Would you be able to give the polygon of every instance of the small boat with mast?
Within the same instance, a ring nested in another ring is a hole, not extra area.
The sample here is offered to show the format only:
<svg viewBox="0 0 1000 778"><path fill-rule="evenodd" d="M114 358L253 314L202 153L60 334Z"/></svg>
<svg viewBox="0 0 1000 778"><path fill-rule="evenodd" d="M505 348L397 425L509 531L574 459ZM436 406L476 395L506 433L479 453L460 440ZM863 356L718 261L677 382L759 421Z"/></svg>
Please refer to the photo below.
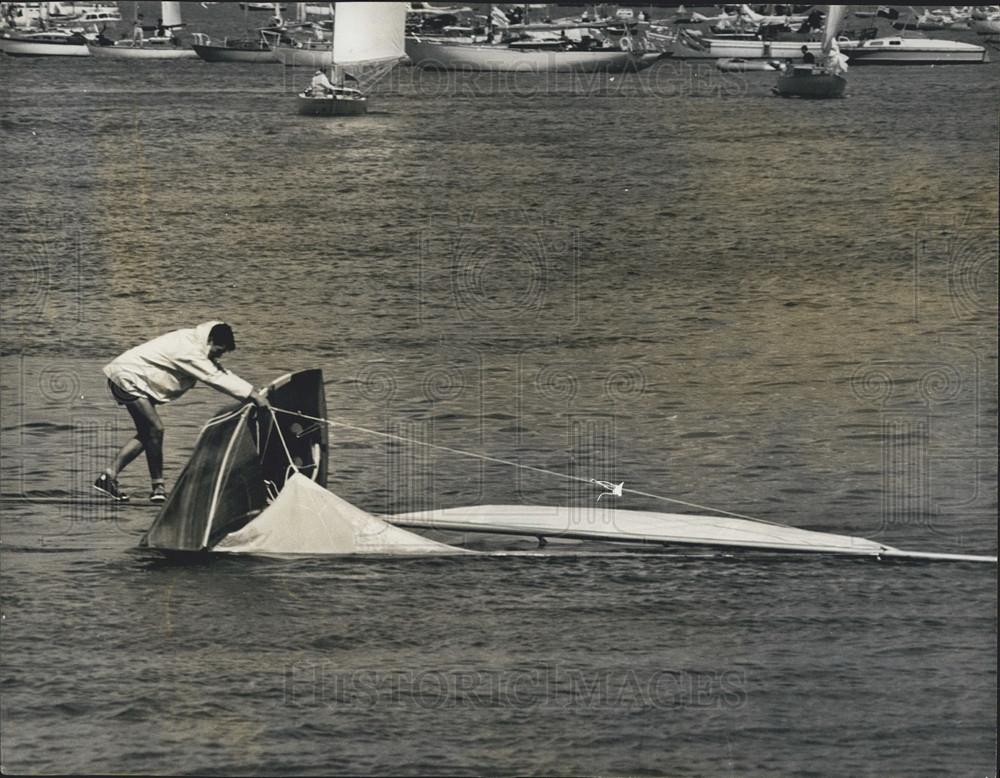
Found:
<svg viewBox="0 0 1000 778"><path fill-rule="evenodd" d="M111 59L192 59L198 56L191 47L183 47L176 33L178 29L184 26L181 16L180 2L161 2L161 17L157 25L150 27L141 25L141 17L136 17L131 38L124 38L114 41L102 37L95 43L88 43L88 49L93 56Z"/></svg>
<svg viewBox="0 0 1000 778"><path fill-rule="evenodd" d="M782 97L796 97L814 99L826 99L843 97L846 87L847 57L840 52L835 39L846 9L845 6L832 5L828 7L823 32L822 46L818 62L812 63L806 62L789 66L778 78L777 84L773 89L774 93Z"/></svg>
<svg viewBox="0 0 1000 778"><path fill-rule="evenodd" d="M315 7L298 2L295 22L285 23L280 13L276 13L274 19L281 22L278 28L262 29L261 33L272 52L273 58L287 67L328 68L332 65L332 20L328 18L309 20L309 15L317 16ZM326 16L333 15L331 10Z"/></svg>
<svg viewBox="0 0 1000 778"><path fill-rule="evenodd" d="M265 35L272 32L278 39L284 38L290 40L284 34L284 24L279 5L273 20L273 26L258 29L256 36L251 35L248 17L249 9L244 5L244 25L248 32L246 36L239 38L224 38L222 43L213 43L212 39L204 33L194 33L192 48L200 59L210 62L272 63L278 61Z"/></svg>
<svg viewBox="0 0 1000 778"><path fill-rule="evenodd" d="M367 112L368 100L367 92L397 64L406 59L404 46L406 2L349 2L336 4L331 56L332 64L331 78L327 78L320 70L314 78L312 85L297 96L299 114L325 116L361 115ZM353 82L357 86L347 86L347 81Z"/></svg>

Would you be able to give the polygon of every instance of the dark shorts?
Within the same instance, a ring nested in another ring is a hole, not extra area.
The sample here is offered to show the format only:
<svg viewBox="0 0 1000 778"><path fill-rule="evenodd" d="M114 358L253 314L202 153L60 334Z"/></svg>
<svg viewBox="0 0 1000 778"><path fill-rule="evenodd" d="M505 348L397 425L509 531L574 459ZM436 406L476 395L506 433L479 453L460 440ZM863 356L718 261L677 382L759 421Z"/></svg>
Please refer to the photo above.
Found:
<svg viewBox="0 0 1000 778"><path fill-rule="evenodd" d="M110 379L108 379L108 386L111 393L116 402L120 405L126 405L126 404L138 401L140 397L129 392L117 385Z"/></svg>

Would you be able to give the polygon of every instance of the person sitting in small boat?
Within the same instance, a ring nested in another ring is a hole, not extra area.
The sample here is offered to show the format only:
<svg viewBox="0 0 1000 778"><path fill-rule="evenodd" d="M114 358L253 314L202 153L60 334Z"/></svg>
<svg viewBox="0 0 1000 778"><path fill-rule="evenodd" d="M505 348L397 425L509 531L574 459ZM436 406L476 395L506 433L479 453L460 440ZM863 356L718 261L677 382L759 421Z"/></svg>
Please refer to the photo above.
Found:
<svg viewBox="0 0 1000 778"><path fill-rule="evenodd" d="M313 76L311 83L311 91L314 96L331 95L335 92L335 88L322 69L318 69Z"/></svg>
<svg viewBox="0 0 1000 778"><path fill-rule="evenodd" d="M269 408L269 402L251 384L223 367L218 361L222 355L235 349L235 340L231 327L223 322L209 321L192 328L173 331L124 352L103 368L112 397L129 412L137 433L122 446L111 463L96 479L93 487L118 501L127 501L128 497L118 486L117 475L141 453L145 452L152 485L150 502L164 502L166 498L163 474L163 425L155 407L178 398L200 381L239 400L252 402L261 408Z"/></svg>
<svg viewBox="0 0 1000 778"><path fill-rule="evenodd" d="M806 45L801 46L803 64L815 64L816 59L814 54L810 51Z"/></svg>

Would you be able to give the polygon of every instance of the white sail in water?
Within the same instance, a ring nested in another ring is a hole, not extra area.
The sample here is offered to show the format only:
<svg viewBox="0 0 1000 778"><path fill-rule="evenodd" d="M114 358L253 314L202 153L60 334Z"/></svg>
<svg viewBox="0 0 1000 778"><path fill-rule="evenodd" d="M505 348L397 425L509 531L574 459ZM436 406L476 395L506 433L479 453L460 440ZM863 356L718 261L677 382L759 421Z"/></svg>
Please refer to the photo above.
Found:
<svg viewBox="0 0 1000 778"><path fill-rule="evenodd" d="M823 31L822 48L822 52L825 54L829 52L835 40L838 30L846 12L847 6L839 5L831 5L827 7L827 13Z"/></svg>
<svg viewBox="0 0 1000 778"><path fill-rule="evenodd" d="M183 22L181 16L181 2L161 2L161 16L163 27L168 28L183 26Z"/></svg>
<svg viewBox="0 0 1000 778"><path fill-rule="evenodd" d="M349 2L336 4L333 46L333 63L362 84L363 90L383 76L398 62L405 59L405 23L408 3L400 2Z"/></svg>
<svg viewBox="0 0 1000 778"><path fill-rule="evenodd" d="M823 29L822 54L825 59L825 65L833 74L842 76L848 70L848 58L840 52L836 39L838 30L847 10L847 6L837 5L827 6L827 15Z"/></svg>

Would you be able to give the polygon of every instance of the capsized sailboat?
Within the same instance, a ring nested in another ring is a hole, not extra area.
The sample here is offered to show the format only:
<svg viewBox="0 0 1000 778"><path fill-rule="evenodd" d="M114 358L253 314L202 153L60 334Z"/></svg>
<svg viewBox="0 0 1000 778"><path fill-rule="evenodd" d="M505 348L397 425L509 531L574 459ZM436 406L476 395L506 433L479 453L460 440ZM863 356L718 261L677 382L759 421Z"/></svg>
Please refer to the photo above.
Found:
<svg viewBox="0 0 1000 778"><path fill-rule="evenodd" d="M367 112L368 91L396 65L406 59L404 43L407 4L399 2L350 2L336 3L331 78L314 79L313 84L298 95L298 109L300 114L330 116L363 114ZM346 86L348 79L357 86Z"/></svg>
<svg viewBox="0 0 1000 778"><path fill-rule="evenodd" d="M841 53L835 40L839 26L847 10L846 6L832 5L827 7L827 14L823 31L822 46L818 61L814 64L808 63L796 64L785 70L778 78L777 83L773 89L774 93L783 97L797 97L815 99L839 98L843 96L846 88L847 57Z"/></svg>
<svg viewBox="0 0 1000 778"><path fill-rule="evenodd" d="M443 530L525 536L734 550L741 549L886 558L996 562L996 557L906 551L863 538L806 530L735 515L696 515L615 509L601 505L591 508L518 505L475 506L381 516L368 513L327 490L328 426L342 426L400 440L406 439L326 419L321 371L307 370L278 378L265 390L274 411L260 414L250 405L228 409L207 423L169 498L141 543L145 546L167 551L207 551L254 554L464 554L466 550L428 539L413 531ZM623 494L623 485L595 481L610 496ZM416 441L407 441L499 462L503 460ZM545 472L549 471L509 462L515 466Z"/></svg>
<svg viewBox="0 0 1000 778"><path fill-rule="evenodd" d="M249 405L228 408L207 423L200 434L191 457L141 544L145 546L170 550L193 551L211 548L224 536L243 527L267 507L268 499L279 493L294 472L325 488L327 476L328 437L327 425L302 421L307 415L321 418L326 414L321 370L307 370L279 377L266 388L266 395L273 406L288 412L283 414L259 414Z"/></svg>

